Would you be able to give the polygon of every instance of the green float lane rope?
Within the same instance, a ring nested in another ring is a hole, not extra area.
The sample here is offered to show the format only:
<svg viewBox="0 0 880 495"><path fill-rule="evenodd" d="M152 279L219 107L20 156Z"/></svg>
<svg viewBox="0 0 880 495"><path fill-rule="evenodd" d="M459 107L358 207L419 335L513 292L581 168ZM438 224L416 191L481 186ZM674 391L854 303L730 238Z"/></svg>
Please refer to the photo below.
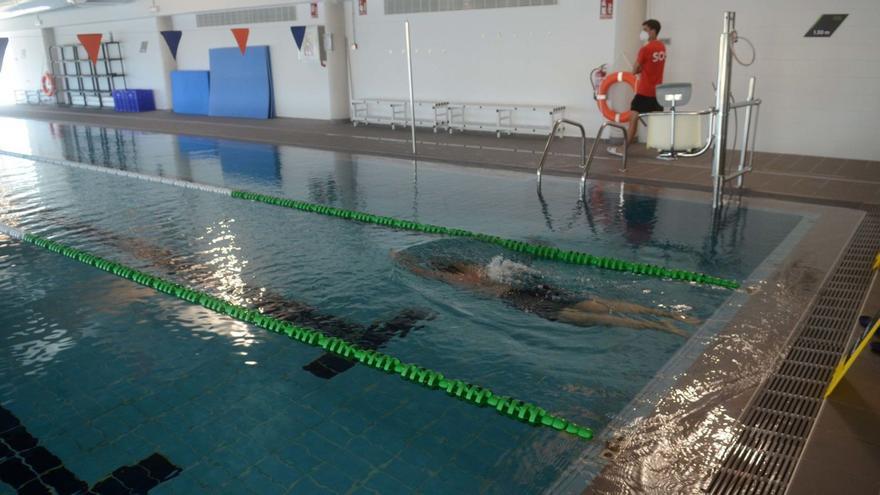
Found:
<svg viewBox="0 0 880 495"><path fill-rule="evenodd" d="M588 266L664 279L680 280L732 289L740 288L739 282L689 271L667 268L655 265L633 262L607 257L594 256L583 252L562 250L554 247L528 243L470 231L403 220L361 212L256 193L231 190L227 188L162 177L65 160L40 157L0 150L0 154L14 157L132 178L230 196L234 198L253 201L278 206L397 229L473 239L502 247L517 252L525 253L535 257L577 265Z"/></svg>
<svg viewBox="0 0 880 495"><path fill-rule="evenodd" d="M498 395L486 388L455 379L447 378L443 374L412 364L408 364L388 354L359 347L342 339L328 336L317 330L300 326L262 314L258 311L229 303L218 298L93 255L81 250L50 240L5 227L0 231L32 244L188 302L198 304L212 311L290 338L386 373L395 374L403 379L432 390L442 390L450 396L480 407L491 407L502 415L531 425L548 427L587 440L594 438L592 430L551 414L538 406L509 397Z"/></svg>
<svg viewBox="0 0 880 495"><path fill-rule="evenodd" d="M524 253L540 258L568 263L656 277L687 281L733 289L740 287L738 282L683 270L671 269L649 264L630 262L613 258L594 256L583 252L563 250L553 247L533 244L465 230L426 224L306 202L244 191L231 191L231 197L346 219L398 229L473 239L500 246L513 251Z"/></svg>

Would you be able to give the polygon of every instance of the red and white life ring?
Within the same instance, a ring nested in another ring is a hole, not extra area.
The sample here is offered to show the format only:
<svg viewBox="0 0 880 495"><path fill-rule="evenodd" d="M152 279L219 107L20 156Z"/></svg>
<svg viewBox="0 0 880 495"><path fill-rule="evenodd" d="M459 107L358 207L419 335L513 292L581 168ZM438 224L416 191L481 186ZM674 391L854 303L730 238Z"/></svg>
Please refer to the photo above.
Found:
<svg viewBox="0 0 880 495"><path fill-rule="evenodd" d="M629 72L615 72L608 75L601 83L596 94L596 99L600 110L603 116L608 120L620 123L628 122L632 117L632 112L628 110L621 113L613 110L608 104L608 92L611 87L618 83L627 83L635 93L636 85L636 76Z"/></svg>
<svg viewBox="0 0 880 495"><path fill-rule="evenodd" d="M43 93L47 96L54 96L56 93L56 88L54 78L50 73L46 72L41 79L41 88Z"/></svg>

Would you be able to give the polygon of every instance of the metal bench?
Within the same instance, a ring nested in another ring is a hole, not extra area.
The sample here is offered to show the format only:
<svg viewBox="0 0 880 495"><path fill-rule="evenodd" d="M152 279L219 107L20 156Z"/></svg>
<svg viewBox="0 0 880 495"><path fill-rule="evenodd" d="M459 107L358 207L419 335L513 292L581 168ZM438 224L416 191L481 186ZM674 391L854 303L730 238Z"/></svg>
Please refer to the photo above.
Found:
<svg viewBox="0 0 880 495"><path fill-rule="evenodd" d="M351 121L355 127L361 124L387 124L394 130L399 126L407 128L410 124L409 102L403 99L383 98L365 98L351 101ZM435 131L448 129L448 114L447 110L448 102L423 100L416 100L415 104L416 114L415 123L416 127L430 127Z"/></svg>
<svg viewBox="0 0 880 495"><path fill-rule="evenodd" d="M448 105L448 111L449 133L455 130L464 131L469 129L495 131L497 138L504 134L510 135L516 133L545 133L552 130L557 120L564 118L565 106L520 104L503 104L468 102L453 102ZM494 114L494 121L489 121L487 117Z"/></svg>

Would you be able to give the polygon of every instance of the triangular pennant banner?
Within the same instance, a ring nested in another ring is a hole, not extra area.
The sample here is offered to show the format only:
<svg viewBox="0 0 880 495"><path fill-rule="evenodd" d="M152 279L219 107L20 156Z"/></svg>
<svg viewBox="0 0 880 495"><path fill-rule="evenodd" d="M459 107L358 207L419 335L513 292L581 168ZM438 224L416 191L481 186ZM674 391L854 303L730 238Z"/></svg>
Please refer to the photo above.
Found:
<svg viewBox="0 0 880 495"><path fill-rule="evenodd" d="M249 28L234 28L231 29L243 56L245 53L247 48L247 44L249 33Z"/></svg>
<svg viewBox="0 0 880 495"><path fill-rule="evenodd" d="M302 47L306 30L306 26L291 26L291 31L298 49L302 50Z"/></svg>
<svg viewBox="0 0 880 495"><path fill-rule="evenodd" d="M86 51L92 64L96 64L99 55L101 44L103 34L78 34L77 37L82 44Z"/></svg>
<svg viewBox="0 0 880 495"><path fill-rule="evenodd" d="M160 32L164 39L174 59L176 60L176 56L182 35L182 31L162 31Z"/></svg>
<svg viewBox="0 0 880 495"><path fill-rule="evenodd" d="M2 65L6 49L8 44L9 38L0 38L0 71L2 71Z"/></svg>

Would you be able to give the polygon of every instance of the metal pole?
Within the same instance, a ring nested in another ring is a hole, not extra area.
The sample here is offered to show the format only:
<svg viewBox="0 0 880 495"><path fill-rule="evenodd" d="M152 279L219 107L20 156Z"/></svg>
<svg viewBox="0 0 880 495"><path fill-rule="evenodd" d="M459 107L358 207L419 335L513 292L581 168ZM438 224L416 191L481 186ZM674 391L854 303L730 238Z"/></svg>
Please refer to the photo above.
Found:
<svg viewBox="0 0 880 495"><path fill-rule="evenodd" d="M344 38L345 43L344 50L346 65L348 80L348 89L350 105L349 106L351 109L351 102L354 98L353 84L351 63L350 56L349 52L350 48L347 37Z"/></svg>
<svg viewBox="0 0 880 495"><path fill-rule="evenodd" d="M731 62L730 45L729 47L730 34L735 28L735 12L725 12L723 20L723 31L720 38L716 106L718 117L716 121L715 136L716 140L714 149L712 175L713 179L713 208L717 208L721 205L724 182L726 156L729 108L729 93Z"/></svg>
<svg viewBox="0 0 880 495"><path fill-rule="evenodd" d="M671 144L670 146L671 154L670 158L674 160L677 159L676 154L675 148L676 126L676 104L675 97L673 95L671 105L671 128L670 132Z"/></svg>
<svg viewBox="0 0 880 495"><path fill-rule="evenodd" d="M752 113L752 105L747 105L745 112L744 135L738 171L740 175L737 180L737 188L742 188L744 178L742 174L746 166L746 159L750 142L751 123ZM749 102L753 102L755 95L756 77L751 77L749 81L747 100Z"/></svg>
<svg viewBox="0 0 880 495"><path fill-rule="evenodd" d="M409 103L410 107L412 151L414 155L417 153L416 134L416 128L414 99L413 78L411 48L410 22L405 20L406 55L407 53L407 65L409 85Z"/></svg>

